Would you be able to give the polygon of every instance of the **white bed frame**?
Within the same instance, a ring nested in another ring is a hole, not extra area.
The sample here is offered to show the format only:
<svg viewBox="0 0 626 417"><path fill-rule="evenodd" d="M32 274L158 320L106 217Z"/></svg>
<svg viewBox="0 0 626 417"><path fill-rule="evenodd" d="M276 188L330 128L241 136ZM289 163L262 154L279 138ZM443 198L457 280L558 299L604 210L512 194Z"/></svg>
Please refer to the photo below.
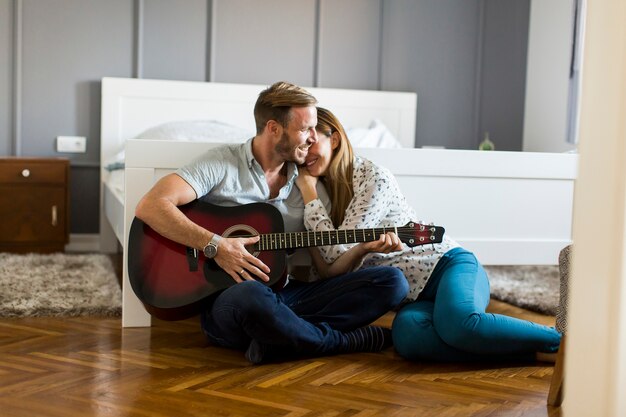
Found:
<svg viewBox="0 0 626 417"><path fill-rule="evenodd" d="M523 265L556 264L559 250L571 242L572 203L578 156L570 154L413 149L361 149L356 153L391 169L420 218L445 226L448 234L467 248L474 251L483 263L489 265ZM101 158L102 173L101 246L102 252L114 252L125 245L136 205L143 194L159 179L217 144L170 141L129 140L148 128L170 121L212 119L230 123L254 131L253 107L259 92L267 86L255 85L106 78L102 80ZM408 148L413 148L414 140L417 97L415 93L309 88L321 105L334 111L346 127L364 127L377 117ZM127 260L124 252L123 307L123 327L149 326L150 318L130 288L126 268ZM126 151L125 194L121 195L106 184L108 173L103 167L125 146Z"/></svg>

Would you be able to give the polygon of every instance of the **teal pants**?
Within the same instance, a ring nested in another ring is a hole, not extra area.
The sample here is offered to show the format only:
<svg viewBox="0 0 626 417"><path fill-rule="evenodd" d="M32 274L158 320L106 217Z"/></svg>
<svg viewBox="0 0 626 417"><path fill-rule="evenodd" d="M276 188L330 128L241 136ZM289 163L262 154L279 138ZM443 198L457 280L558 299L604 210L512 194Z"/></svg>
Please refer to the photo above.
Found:
<svg viewBox="0 0 626 417"><path fill-rule="evenodd" d="M489 282L486 272L471 252L461 248L455 248L446 253L438 263L426 287L415 302L407 304L397 313L392 326L392 333L395 349L403 357L414 360L457 361L486 361L534 357L535 352L557 352L562 335L553 328L507 316L484 312L490 300Z"/></svg>

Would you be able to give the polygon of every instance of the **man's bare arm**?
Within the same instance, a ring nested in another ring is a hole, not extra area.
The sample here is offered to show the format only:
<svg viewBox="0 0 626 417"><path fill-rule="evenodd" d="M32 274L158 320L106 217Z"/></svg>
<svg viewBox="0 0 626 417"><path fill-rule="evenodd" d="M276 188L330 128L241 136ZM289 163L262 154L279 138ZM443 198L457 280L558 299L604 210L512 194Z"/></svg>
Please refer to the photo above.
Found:
<svg viewBox="0 0 626 417"><path fill-rule="evenodd" d="M184 180L176 174L170 174L158 181L149 192L145 194L136 207L135 216L142 220L160 234L169 239L197 249L202 249L211 238L213 234L207 230L197 225L187 218L177 207L189 203L197 198L194 189Z"/></svg>
<svg viewBox="0 0 626 417"><path fill-rule="evenodd" d="M202 250L212 238L214 233L188 219L177 207L193 201L197 198L195 191L186 181L176 174L169 174L158 181L148 193L141 199L136 208L135 215L164 237L171 240L187 246ZM269 268L246 250L245 246L256 242L258 237L253 238L225 238L220 241L218 253L215 259L219 266L232 277L235 281L240 282L244 279L249 280L256 276L268 281L267 275Z"/></svg>

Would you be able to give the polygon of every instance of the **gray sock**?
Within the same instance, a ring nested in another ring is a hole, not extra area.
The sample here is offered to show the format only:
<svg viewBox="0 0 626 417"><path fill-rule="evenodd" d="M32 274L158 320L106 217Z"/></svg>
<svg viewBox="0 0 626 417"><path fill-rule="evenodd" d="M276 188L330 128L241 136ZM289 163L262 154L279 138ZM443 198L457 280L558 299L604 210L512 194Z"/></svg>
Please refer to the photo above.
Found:
<svg viewBox="0 0 626 417"><path fill-rule="evenodd" d="M390 329L378 326L365 326L349 332L344 333L344 340L343 345L340 349L342 353L359 352L378 352L392 345L392 338Z"/></svg>
<svg viewBox="0 0 626 417"><path fill-rule="evenodd" d="M261 343L254 339L252 339L250 344L248 348L245 353L246 359L253 364L258 364L262 363L265 359L267 346Z"/></svg>

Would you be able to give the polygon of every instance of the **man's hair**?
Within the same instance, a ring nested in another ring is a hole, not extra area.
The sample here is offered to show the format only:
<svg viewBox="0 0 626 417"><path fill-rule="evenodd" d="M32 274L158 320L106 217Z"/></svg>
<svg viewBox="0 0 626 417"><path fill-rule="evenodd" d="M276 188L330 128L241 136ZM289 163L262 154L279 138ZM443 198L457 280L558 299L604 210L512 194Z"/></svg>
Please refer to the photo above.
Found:
<svg viewBox="0 0 626 417"><path fill-rule="evenodd" d="M287 126L290 120L290 109L293 107L300 107L315 106L317 102L316 98L303 88L285 81L280 81L275 83L260 93L254 108L254 112L257 134L261 134L269 120L274 120L284 127Z"/></svg>

